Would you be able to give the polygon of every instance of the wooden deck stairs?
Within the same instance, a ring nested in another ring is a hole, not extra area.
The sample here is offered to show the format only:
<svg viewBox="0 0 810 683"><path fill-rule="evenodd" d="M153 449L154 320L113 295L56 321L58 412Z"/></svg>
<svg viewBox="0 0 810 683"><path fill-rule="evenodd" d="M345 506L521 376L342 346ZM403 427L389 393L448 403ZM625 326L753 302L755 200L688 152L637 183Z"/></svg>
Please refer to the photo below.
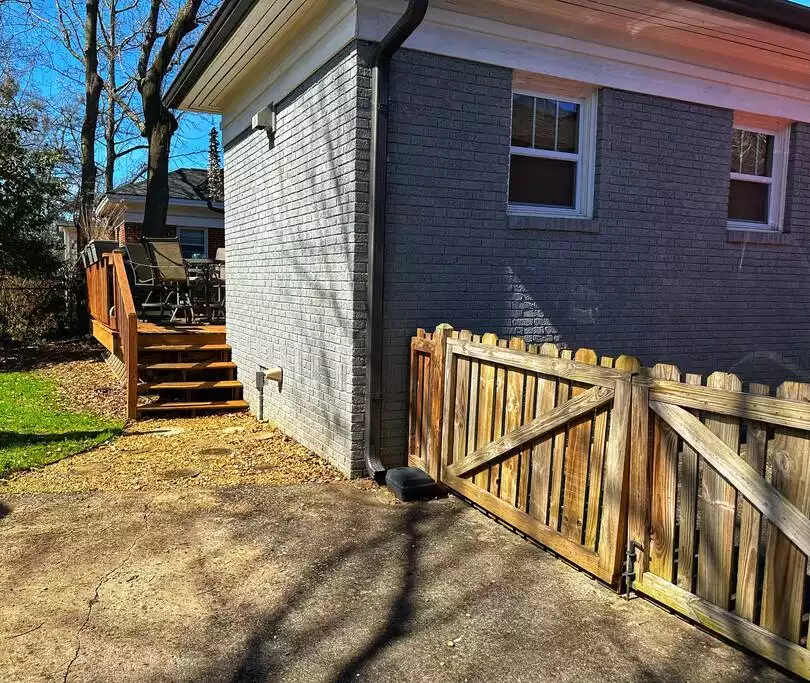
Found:
<svg viewBox="0 0 810 683"><path fill-rule="evenodd" d="M202 324L178 325L162 325L139 319L129 282L122 252L114 251L104 254L86 267L88 303L92 334L110 353L108 360L121 379L125 389L127 419L182 413L194 415L205 412L242 410L248 407L242 396L242 385L236 378L236 367L231 358L231 348L226 342L226 329L224 325Z"/></svg>
<svg viewBox="0 0 810 683"><path fill-rule="evenodd" d="M236 378L236 366L231 360L231 347L226 343L224 326L212 325L162 326L141 322L138 326L138 363L137 367L138 391L138 417L149 417L161 414L182 412L195 414L199 412L243 410L249 406L242 398L242 384Z"/></svg>

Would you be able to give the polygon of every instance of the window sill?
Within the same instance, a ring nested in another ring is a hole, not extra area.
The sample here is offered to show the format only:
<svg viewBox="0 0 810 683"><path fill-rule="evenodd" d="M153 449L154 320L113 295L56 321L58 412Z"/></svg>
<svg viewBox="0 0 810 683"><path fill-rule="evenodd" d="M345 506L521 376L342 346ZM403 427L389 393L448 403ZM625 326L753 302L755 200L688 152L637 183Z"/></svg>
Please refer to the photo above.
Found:
<svg viewBox="0 0 810 683"><path fill-rule="evenodd" d="M556 216L535 214L507 213L508 227L513 230L530 230L575 233L599 234L599 224L597 220L582 216Z"/></svg>
<svg viewBox="0 0 810 683"><path fill-rule="evenodd" d="M729 227L727 230L727 242L732 243L774 245L793 245L795 242L790 234L781 231L748 229Z"/></svg>

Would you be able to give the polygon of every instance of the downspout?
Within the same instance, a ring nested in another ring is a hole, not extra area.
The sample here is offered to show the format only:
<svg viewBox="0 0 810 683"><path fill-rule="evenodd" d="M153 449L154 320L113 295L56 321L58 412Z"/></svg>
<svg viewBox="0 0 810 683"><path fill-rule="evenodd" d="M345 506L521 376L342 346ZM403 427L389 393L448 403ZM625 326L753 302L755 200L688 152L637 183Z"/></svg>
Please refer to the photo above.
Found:
<svg viewBox="0 0 810 683"><path fill-rule="evenodd" d="M384 277L388 118L390 70L392 56L422 22L430 0L410 0L407 9L378 45L372 67L372 106L370 166L367 298L366 388L365 411L365 461L368 474L378 481L384 478L385 470L380 458L382 391Z"/></svg>

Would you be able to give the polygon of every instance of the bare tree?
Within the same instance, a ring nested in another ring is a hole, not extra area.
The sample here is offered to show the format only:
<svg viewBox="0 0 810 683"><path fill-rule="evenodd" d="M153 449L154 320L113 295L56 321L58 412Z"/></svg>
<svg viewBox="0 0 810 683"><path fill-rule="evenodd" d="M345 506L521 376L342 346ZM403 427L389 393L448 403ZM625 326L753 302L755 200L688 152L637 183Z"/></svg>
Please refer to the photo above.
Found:
<svg viewBox="0 0 810 683"><path fill-rule="evenodd" d="M127 68L126 57L137 44L140 28L121 30L122 19L130 18L137 5L137 0L127 4L121 4L120 0L105 0L100 26L103 42L102 52L106 62L104 138L105 144L104 191L109 193L114 188L116 172L119 160L134 152L149 149L142 136L143 126L142 122L131 109L131 99L135 91L135 75Z"/></svg>
<svg viewBox="0 0 810 683"><path fill-rule="evenodd" d="M186 0L163 35L163 43L155 50L156 43L161 35L158 30L159 17L162 4L161 0L151 0L150 12L146 24L137 67L137 85L142 102L144 133L149 145L148 156L147 188L143 226L145 235L160 234L165 226L169 197L168 175L171 139L178 127L176 116L164 105L162 94L164 81L174 63L183 38L198 27L198 14L203 0Z"/></svg>
<svg viewBox="0 0 810 683"><path fill-rule="evenodd" d="M98 124L99 106L103 83L98 71L98 22L99 4L98 0L85 0L85 16L83 53L85 69L85 108L81 131L81 174L78 225L88 225L94 215L97 172L95 156L96 133Z"/></svg>

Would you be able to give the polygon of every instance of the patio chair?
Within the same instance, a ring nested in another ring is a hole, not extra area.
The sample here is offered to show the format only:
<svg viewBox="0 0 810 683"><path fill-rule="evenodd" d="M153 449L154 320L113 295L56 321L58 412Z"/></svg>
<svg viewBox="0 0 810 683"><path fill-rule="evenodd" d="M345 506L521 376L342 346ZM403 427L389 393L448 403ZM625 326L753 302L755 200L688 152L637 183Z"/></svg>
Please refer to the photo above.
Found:
<svg viewBox="0 0 810 683"><path fill-rule="evenodd" d="M163 286L160 282L156 266L152 260L145 245L136 243L130 243L123 246L125 253L128 279L137 305L144 313L149 310L162 309Z"/></svg>
<svg viewBox="0 0 810 683"><path fill-rule="evenodd" d="M148 253L155 265L157 276L163 291L161 298L161 316L166 308L172 311L170 322L174 321L180 311L184 312L185 322L192 322L194 315L193 307L189 294L189 281L187 268L183 258L180 242L175 238L143 238L143 243Z"/></svg>

